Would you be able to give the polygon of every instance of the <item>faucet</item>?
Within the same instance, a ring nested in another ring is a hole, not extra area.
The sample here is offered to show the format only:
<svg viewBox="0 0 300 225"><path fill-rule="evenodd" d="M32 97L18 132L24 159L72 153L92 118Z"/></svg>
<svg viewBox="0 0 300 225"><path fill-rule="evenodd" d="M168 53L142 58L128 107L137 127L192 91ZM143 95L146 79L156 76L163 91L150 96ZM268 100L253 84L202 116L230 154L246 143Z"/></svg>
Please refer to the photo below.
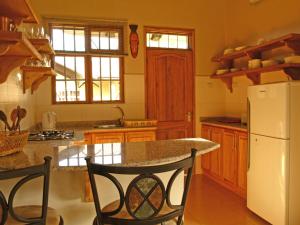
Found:
<svg viewBox="0 0 300 225"><path fill-rule="evenodd" d="M121 116L118 120L121 126L125 125L124 124L125 119L125 115L124 110L119 106L117 105L112 107L117 109L121 112Z"/></svg>

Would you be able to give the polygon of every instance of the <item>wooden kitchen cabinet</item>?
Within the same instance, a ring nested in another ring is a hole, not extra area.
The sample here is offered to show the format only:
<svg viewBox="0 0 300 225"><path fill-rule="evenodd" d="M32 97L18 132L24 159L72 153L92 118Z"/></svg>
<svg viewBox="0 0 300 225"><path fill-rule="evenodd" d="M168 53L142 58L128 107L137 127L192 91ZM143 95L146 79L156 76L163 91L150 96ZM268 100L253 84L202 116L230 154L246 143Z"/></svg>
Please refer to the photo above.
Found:
<svg viewBox="0 0 300 225"><path fill-rule="evenodd" d="M247 132L228 128L224 128L206 124L202 126L202 137L209 140L219 143L222 146L218 149L202 156L201 157L201 165L204 175L210 178L232 191L245 198L246 198L247 176L247 165L248 141Z"/></svg>
<svg viewBox="0 0 300 225"><path fill-rule="evenodd" d="M142 132L131 132L125 133L125 142L134 142L151 141L155 141L156 139L156 137L155 132L151 131L144 131Z"/></svg>
<svg viewBox="0 0 300 225"><path fill-rule="evenodd" d="M210 169L210 158L211 154L209 153L207 153L201 156L201 159L199 156L196 161L201 160L201 165L203 170L205 170L209 171ZM202 126L201 134L202 138L209 140L211 139L211 127L207 126ZM196 174L199 169L198 170L197 165L200 165L200 163L196 163Z"/></svg>
<svg viewBox="0 0 300 225"><path fill-rule="evenodd" d="M223 172L222 174L224 182L225 182L229 185L235 186L236 182L236 169L237 165L236 160L236 144L235 131L226 129L223 134L223 144L222 142L223 147L222 166Z"/></svg>
<svg viewBox="0 0 300 225"><path fill-rule="evenodd" d="M221 174L221 167L222 163L221 159L222 153L222 144L221 147L216 150L211 152L210 155L210 171L212 175L216 176L220 176ZM223 129L222 129L214 127L211 130L211 141L221 144L222 142L223 133Z"/></svg>
<svg viewBox="0 0 300 225"><path fill-rule="evenodd" d="M124 138L124 133L93 133L92 136L92 144L112 143L123 143L125 139Z"/></svg>
<svg viewBox="0 0 300 225"><path fill-rule="evenodd" d="M247 169L248 143L248 139L247 134L240 132L238 133L237 134L237 185L241 192L246 195L247 181Z"/></svg>

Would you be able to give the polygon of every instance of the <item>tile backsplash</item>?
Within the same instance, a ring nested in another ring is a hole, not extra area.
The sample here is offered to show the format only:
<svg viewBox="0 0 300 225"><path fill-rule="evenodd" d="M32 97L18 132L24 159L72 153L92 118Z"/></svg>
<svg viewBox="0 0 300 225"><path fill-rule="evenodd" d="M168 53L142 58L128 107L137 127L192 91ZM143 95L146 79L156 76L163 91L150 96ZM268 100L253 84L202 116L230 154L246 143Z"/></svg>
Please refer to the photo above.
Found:
<svg viewBox="0 0 300 225"><path fill-rule="evenodd" d="M7 81L1 84L0 85L0 110L3 110L6 114L10 123L10 114L13 108L16 108L17 105L19 105L27 110L27 115L25 119L21 123L21 129L27 129L35 124L35 96L31 94L29 89L24 95L23 93L21 75L20 71L16 68L8 77ZM0 123L0 130L4 130L4 126L3 123Z"/></svg>

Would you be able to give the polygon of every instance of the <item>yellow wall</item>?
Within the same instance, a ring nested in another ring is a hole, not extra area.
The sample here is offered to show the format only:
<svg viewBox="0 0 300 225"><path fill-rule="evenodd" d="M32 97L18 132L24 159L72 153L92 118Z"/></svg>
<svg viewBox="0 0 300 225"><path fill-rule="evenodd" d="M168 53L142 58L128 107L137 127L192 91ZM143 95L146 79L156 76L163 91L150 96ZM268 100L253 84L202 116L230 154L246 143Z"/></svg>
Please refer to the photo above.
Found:
<svg viewBox="0 0 300 225"><path fill-rule="evenodd" d="M281 0L264 0L260 3L255 5L250 5L247 0L242 1L240 0L228 0L227 11L226 15L227 20L225 28L226 47L234 47L248 44L252 45L256 44L258 40L262 38L266 40L279 37L292 32L300 33L300 13L299 15L300 4L298 0L289 0L285 1ZM232 116L240 116L241 113L246 111L246 95L247 86L252 83L244 77L234 79L234 90L233 94L226 90L226 114ZM262 75L263 83L268 82L286 80L286 76L281 73L270 73Z"/></svg>
<svg viewBox="0 0 300 225"><path fill-rule="evenodd" d="M41 15L48 16L71 17L82 18L115 19L128 20L128 23L135 23L139 25L138 31L140 38L140 51L137 59L133 59L131 56L125 57L125 104L122 105L128 118L140 118L145 116L144 107L145 107L144 98L144 66L143 37L143 26L150 26L172 27L183 28L194 28L196 32L196 114L197 131L199 131L199 116L204 116L223 115L225 110L225 90L221 82L209 79L209 75L214 71L216 65L210 62L210 58L217 53L220 48L223 48L225 39L224 37L225 15L224 7L225 1L218 1L218 4L212 1L206 0L166 0L162 1L158 0L147 1L133 0L111 0L107 1L101 0L32 0L33 6ZM37 108L36 119L40 122L42 113L49 110L57 112L59 121L93 120L108 119L113 119L118 117L118 111L111 108L111 105L72 105L68 106L64 105L51 106L50 81L42 84L38 91L37 100Z"/></svg>

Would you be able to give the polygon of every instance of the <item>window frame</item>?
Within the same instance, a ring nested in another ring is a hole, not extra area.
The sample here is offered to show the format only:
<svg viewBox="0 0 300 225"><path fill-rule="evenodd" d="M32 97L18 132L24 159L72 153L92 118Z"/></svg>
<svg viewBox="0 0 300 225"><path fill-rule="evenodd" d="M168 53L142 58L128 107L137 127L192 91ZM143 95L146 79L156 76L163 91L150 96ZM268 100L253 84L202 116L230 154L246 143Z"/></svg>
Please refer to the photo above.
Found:
<svg viewBox="0 0 300 225"><path fill-rule="evenodd" d="M72 57L80 56L84 57L85 61L85 81L86 83L85 87L86 101L65 101L61 102L56 100L56 76L53 76L51 80L51 96L53 105L59 105L82 104L116 104L125 102L124 89L124 56L126 56L124 49L124 26L111 26L98 24L96 25L68 23L60 23L56 22L52 23L51 22L48 24L51 41L52 39L52 31L55 27L60 28L64 27L73 29L77 27L84 28L85 33L84 37L85 39L85 51L75 51L55 50L55 54L52 59L52 68L54 68L55 62L55 56L74 56ZM92 57L102 57L119 58L120 84L120 100L108 100L93 101L92 64ZM111 50L91 49L91 33L93 29L115 31L119 31L119 50Z"/></svg>

